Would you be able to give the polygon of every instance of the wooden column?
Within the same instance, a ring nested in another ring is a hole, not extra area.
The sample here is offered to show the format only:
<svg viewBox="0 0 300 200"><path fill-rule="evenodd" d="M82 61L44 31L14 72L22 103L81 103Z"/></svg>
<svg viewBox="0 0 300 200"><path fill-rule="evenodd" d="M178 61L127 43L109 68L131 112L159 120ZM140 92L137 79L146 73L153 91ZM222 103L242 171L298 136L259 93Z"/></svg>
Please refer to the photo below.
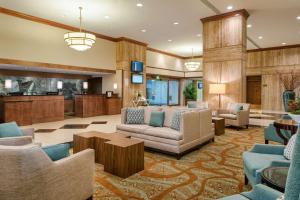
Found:
<svg viewBox="0 0 300 200"><path fill-rule="evenodd" d="M123 103L123 107L132 106L131 103L135 93L139 91L144 95L142 96L146 96L146 60L146 56L147 44L125 38L121 38L117 43L117 51L116 55L117 59L117 70L121 70L122 72L122 83L123 87L122 92ZM139 61L144 63L144 70L143 74L144 80L143 84L132 84L131 81L131 61L136 61L134 60Z"/></svg>
<svg viewBox="0 0 300 200"><path fill-rule="evenodd" d="M221 97L221 107L225 108L228 102L244 102L246 94L246 79L245 75L246 61L246 48L247 38L246 31L247 19L249 15L246 10L238 10L232 12L214 16L201 19L203 26L203 66L204 88L203 87L204 100L209 102L210 106L213 108L218 108L218 95L209 94L209 84L214 83L222 83L226 84L226 94Z"/></svg>

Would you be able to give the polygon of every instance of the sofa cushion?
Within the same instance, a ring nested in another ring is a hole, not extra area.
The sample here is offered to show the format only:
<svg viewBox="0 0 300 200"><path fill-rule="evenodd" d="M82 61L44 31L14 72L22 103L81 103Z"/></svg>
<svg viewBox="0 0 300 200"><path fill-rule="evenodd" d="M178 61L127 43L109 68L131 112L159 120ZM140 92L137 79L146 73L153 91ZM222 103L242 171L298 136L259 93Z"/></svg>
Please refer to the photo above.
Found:
<svg viewBox="0 0 300 200"><path fill-rule="evenodd" d="M152 128L153 127L146 129L144 132L144 134L153 136L158 137L169 139L177 140L181 140L183 138L182 134L178 131L167 127L158 127Z"/></svg>
<svg viewBox="0 0 300 200"><path fill-rule="evenodd" d="M172 119L170 128L171 128L178 131L180 130L180 122L181 112L179 111L175 111L177 112L174 112Z"/></svg>
<svg viewBox="0 0 300 200"><path fill-rule="evenodd" d="M219 114L219 117L222 117L226 119L231 119L236 120L237 118L237 116L233 114Z"/></svg>
<svg viewBox="0 0 300 200"><path fill-rule="evenodd" d="M7 137L15 137L22 136L22 132L21 131L17 125L16 122L10 122L8 123L4 123L0 124L0 138Z"/></svg>
<svg viewBox="0 0 300 200"><path fill-rule="evenodd" d="M283 155L271 154L265 154L250 152L244 152L243 155L244 166L248 172L252 174L252 176L256 177L256 171L271 166L271 163L274 161L286 160Z"/></svg>
<svg viewBox="0 0 300 200"><path fill-rule="evenodd" d="M155 106L148 106L144 107L144 122L145 124L149 124L150 122L151 112L154 111L161 111L162 109L161 107Z"/></svg>
<svg viewBox="0 0 300 200"><path fill-rule="evenodd" d="M126 119L127 119L126 123L129 124L144 124L144 109L132 108L128 108L127 111L127 115Z"/></svg>
<svg viewBox="0 0 300 200"><path fill-rule="evenodd" d="M151 127L149 125L141 124L135 124L137 125L131 124L119 124L118 126L117 124L117 129L120 130L126 131L129 132L142 133L147 129Z"/></svg>
<svg viewBox="0 0 300 200"><path fill-rule="evenodd" d="M42 146L43 151L50 157L52 161L56 161L69 156L69 152L70 146L69 144L56 144L58 145L54 145L43 147Z"/></svg>
<svg viewBox="0 0 300 200"><path fill-rule="evenodd" d="M165 113L164 112L152 111L151 114L149 125L155 127L163 127L164 123L164 122Z"/></svg>

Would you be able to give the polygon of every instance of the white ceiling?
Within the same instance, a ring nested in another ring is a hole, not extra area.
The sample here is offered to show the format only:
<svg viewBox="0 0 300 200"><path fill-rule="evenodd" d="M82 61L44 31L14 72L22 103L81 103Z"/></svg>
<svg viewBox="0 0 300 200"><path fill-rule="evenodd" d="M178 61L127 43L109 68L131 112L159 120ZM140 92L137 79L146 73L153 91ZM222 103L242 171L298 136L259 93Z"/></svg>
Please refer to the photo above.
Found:
<svg viewBox="0 0 300 200"><path fill-rule="evenodd" d="M229 11L225 8L231 4L235 10L244 8L248 10L250 14L249 22L253 27L248 29L248 37L252 39L259 47L263 48L275 46L279 46L284 42L288 44L300 44L300 20L295 19L300 15L300 0L89 0L26 0L0 0L0 6L35 16L55 21L73 26L78 26L79 6L83 6L83 25L85 29L102 34L114 37L128 37L140 41L148 43L150 47L184 56L191 56L191 49L194 48L195 54L202 54L202 38L196 35L202 33L202 25L199 19L217 14L202 2L209 1L215 8L223 13ZM252 49L256 47L248 41L248 49ZM144 7L137 7L136 3L142 3ZM262 40L258 40L258 36L263 36ZM147 29L145 33L141 32L142 29ZM173 25L173 22L178 22L178 25ZM111 18L105 19L106 14ZM167 42L170 38L173 42Z"/></svg>

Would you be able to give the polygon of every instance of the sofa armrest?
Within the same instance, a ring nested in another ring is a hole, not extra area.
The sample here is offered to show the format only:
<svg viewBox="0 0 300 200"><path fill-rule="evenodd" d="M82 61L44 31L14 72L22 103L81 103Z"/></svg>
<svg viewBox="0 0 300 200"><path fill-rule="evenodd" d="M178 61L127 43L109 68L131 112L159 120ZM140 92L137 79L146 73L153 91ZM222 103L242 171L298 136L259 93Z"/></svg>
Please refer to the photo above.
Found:
<svg viewBox="0 0 300 200"><path fill-rule="evenodd" d="M183 135L184 143L189 142L194 140L200 138L200 120L199 113L197 112L186 112L188 113L183 113L181 114L180 131Z"/></svg>
<svg viewBox="0 0 300 200"><path fill-rule="evenodd" d="M32 144L33 142L33 138L30 136L22 136L20 137L12 137L0 138L0 145L9 146L21 146L29 144Z"/></svg>
<svg viewBox="0 0 300 200"><path fill-rule="evenodd" d="M242 111L237 112L237 119L239 122L239 124L244 125L248 125L249 123L249 111L244 110L240 110Z"/></svg>
<svg viewBox="0 0 300 200"><path fill-rule="evenodd" d="M60 160L56 161L52 167L53 172L53 176L57 178L51 178L52 183L47 183L49 186L54 185L58 185L55 187L65 187L58 190L63 193L56 196L63 196L67 199L73 199L70 197L75 197L78 199L86 199L93 195L94 182L95 160L95 155L94 150L90 149L86 149L86 150L79 152L68 157Z"/></svg>
<svg viewBox="0 0 300 200"><path fill-rule="evenodd" d="M281 145L273 145L267 144L269 145L261 144L255 144L250 150L250 152L257 153L272 154L283 155L285 146Z"/></svg>
<svg viewBox="0 0 300 200"><path fill-rule="evenodd" d="M126 120L127 108L122 108L121 111L121 124L126 124L127 118Z"/></svg>
<svg viewBox="0 0 300 200"><path fill-rule="evenodd" d="M282 193L267 186L262 184L257 184L259 185L255 185L252 191L248 192L244 192L240 194L250 199L257 200L276 199L283 195Z"/></svg>
<svg viewBox="0 0 300 200"><path fill-rule="evenodd" d="M24 137L25 136L32 136L30 137L34 138L34 128L23 128L25 129L21 129L21 131Z"/></svg>

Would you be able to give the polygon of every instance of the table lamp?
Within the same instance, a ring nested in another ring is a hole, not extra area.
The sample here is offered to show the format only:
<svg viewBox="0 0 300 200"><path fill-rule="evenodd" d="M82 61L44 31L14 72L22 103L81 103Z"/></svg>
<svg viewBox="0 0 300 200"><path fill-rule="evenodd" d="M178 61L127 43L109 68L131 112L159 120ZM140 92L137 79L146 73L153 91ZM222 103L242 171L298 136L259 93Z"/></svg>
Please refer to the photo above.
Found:
<svg viewBox="0 0 300 200"><path fill-rule="evenodd" d="M84 94L88 93L86 92L88 88L88 82L83 82L83 84Z"/></svg>
<svg viewBox="0 0 300 200"><path fill-rule="evenodd" d="M8 92L10 88L11 90L12 86L12 80L8 79L5 80L4 88L7 89Z"/></svg>
<svg viewBox="0 0 300 200"><path fill-rule="evenodd" d="M215 94L219 95L219 108L220 110L221 102L221 94L225 94L225 84L219 83L215 84L210 84L209 87L209 94Z"/></svg>

